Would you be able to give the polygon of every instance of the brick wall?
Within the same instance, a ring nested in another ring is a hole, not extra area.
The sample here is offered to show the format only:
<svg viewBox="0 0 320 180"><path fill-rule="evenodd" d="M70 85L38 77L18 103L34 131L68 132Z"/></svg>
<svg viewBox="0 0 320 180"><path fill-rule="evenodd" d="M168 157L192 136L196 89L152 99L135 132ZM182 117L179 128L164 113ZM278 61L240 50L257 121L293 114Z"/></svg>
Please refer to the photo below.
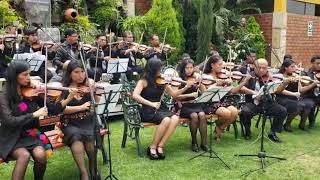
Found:
<svg viewBox="0 0 320 180"><path fill-rule="evenodd" d="M307 16L295 14L292 14L288 13L288 24L287 31L286 54L291 54L293 57L295 61L302 62L304 67L308 67L309 66L311 57L316 54L320 54L320 17L311 16ZM313 35L312 37L308 37L307 33L307 29L308 21L313 21Z"/></svg>
<svg viewBox="0 0 320 180"><path fill-rule="evenodd" d="M151 4L152 0L135 0L135 9L136 15L143 15L148 12L148 11L151 7Z"/></svg>
<svg viewBox="0 0 320 180"><path fill-rule="evenodd" d="M264 37L267 44L272 44L272 28L273 14L271 13L264 13L266 14L256 15L254 16L256 20L259 24L261 29L263 32ZM271 49L268 47L266 47L266 58L270 64L271 61Z"/></svg>

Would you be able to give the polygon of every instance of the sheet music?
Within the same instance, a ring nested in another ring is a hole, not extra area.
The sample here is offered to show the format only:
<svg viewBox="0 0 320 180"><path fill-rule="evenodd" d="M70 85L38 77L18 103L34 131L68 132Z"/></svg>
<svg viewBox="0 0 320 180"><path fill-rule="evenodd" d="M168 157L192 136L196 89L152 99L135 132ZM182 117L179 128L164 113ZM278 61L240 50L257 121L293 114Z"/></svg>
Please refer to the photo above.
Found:
<svg viewBox="0 0 320 180"><path fill-rule="evenodd" d="M232 88L233 87L227 87L211 86L206 91L201 94L201 96L195 99L196 103L205 103L210 101L213 102L217 102L221 100Z"/></svg>
<svg viewBox="0 0 320 180"><path fill-rule="evenodd" d="M122 84L112 84L112 85L108 83L104 82L105 83L96 83L96 86L102 87L104 88L104 92L101 97L99 102L97 104L96 110L97 114L104 114L104 110L106 105L106 101L109 95L109 93L111 90L113 91L111 97L110 102L107 107L109 111L110 112L114 111L114 110L116 107L118 101L120 97L120 91L122 87Z"/></svg>
<svg viewBox="0 0 320 180"><path fill-rule="evenodd" d="M37 53L23 53L19 54L14 54L13 61L19 60L17 61L23 61L23 60L28 62L32 71L38 71L43 62L45 61L46 57L47 56Z"/></svg>
<svg viewBox="0 0 320 180"><path fill-rule="evenodd" d="M120 60L119 58L119 62L118 71L119 73L126 72L128 67L129 58L121 58Z"/></svg>
<svg viewBox="0 0 320 180"><path fill-rule="evenodd" d="M270 82L261 87L258 93L257 94L252 96L253 99L258 98L264 95L264 90L265 88L269 91L267 92L271 94L275 93L275 92L278 88L280 84L282 84L281 80L280 82Z"/></svg>
<svg viewBox="0 0 320 180"><path fill-rule="evenodd" d="M119 73L126 72L127 70L129 59L130 58L120 58L118 59L112 59L108 61L107 73L111 74L115 73Z"/></svg>

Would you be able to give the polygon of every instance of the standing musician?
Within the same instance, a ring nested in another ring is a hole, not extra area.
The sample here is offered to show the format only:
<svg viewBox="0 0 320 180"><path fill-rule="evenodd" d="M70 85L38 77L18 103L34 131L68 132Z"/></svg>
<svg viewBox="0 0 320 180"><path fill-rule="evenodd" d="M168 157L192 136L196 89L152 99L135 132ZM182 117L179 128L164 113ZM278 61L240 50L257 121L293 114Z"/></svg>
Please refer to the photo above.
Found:
<svg viewBox="0 0 320 180"><path fill-rule="evenodd" d="M311 58L311 66L309 70L305 73L303 74L310 77L310 79L314 80L314 84L313 82L312 85L311 89L307 90L305 94L303 96L304 99L308 99L313 101L314 102L314 106L310 112L309 117L309 128L311 129L315 127L315 107L320 105L319 87L320 69L320 55L316 55Z"/></svg>
<svg viewBox="0 0 320 180"><path fill-rule="evenodd" d="M277 94L276 101L287 109L287 117L286 121L283 126L285 131L290 132L292 132L291 123L292 121L298 113L301 113L301 120L299 126L300 130L305 130L305 123L310 111L313 107L314 104L312 100L308 99L301 99L300 97L306 90L310 90L311 89L313 85L312 84L307 86L302 87L300 82L298 81L299 77L294 77L293 74L294 74L296 69L296 65L294 61L291 59L286 58L283 62L281 66L279 71L283 76L283 78L292 78L292 79L286 88L286 89L281 92L283 93Z"/></svg>
<svg viewBox="0 0 320 180"><path fill-rule="evenodd" d="M79 35L75 29L69 28L64 33L65 38L65 42L59 47L54 58L53 59L53 65L55 65L57 67L56 72L58 73L63 70L62 69L63 64L66 60L79 59L80 59L80 54L78 42Z"/></svg>
<svg viewBox="0 0 320 180"><path fill-rule="evenodd" d="M139 48L140 45L135 43L134 44L134 40L132 32L128 31L125 31L123 35L123 41L121 41L118 45L118 49L119 57L122 58L129 58L128 69L127 73L126 74L128 79L131 80L132 80L133 76L134 71L135 72L142 75L143 71L144 68L138 65L137 64L136 59L142 59L143 57L143 53Z"/></svg>
<svg viewBox="0 0 320 180"><path fill-rule="evenodd" d="M280 143L280 140L276 134L276 132L281 132L282 130L283 122L286 118L287 112L286 108L274 101L273 101L272 97L261 99L253 99L251 95L256 95L259 90L266 84L270 82L274 81L272 74L268 70L268 62L264 59L259 59L255 61L254 67L254 71L250 73L256 79L251 79L245 86L240 89L242 93L246 94L246 103L242 107L240 117L240 121L244 124L245 130L245 139L251 139L251 129L250 131L252 117L259 113L263 113L263 105L265 110L265 113L273 118L273 121L271 127L271 131L268 136L270 140ZM284 80L277 90L277 93L281 93L287 86L289 82L286 80Z"/></svg>
<svg viewBox="0 0 320 180"><path fill-rule="evenodd" d="M48 115L48 111L51 114L59 114L77 91L73 89L70 90L70 94L65 100L57 102L48 99L46 107L42 107L44 104L44 98L37 96L28 100L29 94L25 97L23 89L30 87L31 83L30 78L30 68L28 62L24 61L14 61L8 66L6 77L6 84L3 91L0 94L0 153L0 157L7 161L11 159L17 160L12 173L12 179L24 179L25 174L31 155L34 161L34 165L33 170L35 179L43 179L46 168L47 159L45 150L45 146L49 145L47 138L40 140L41 136L45 137L43 134L38 136L34 133L39 133L33 129L35 128L39 128L39 117Z"/></svg>
<svg viewBox="0 0 320 180"><path fill-rule="evenodd" d="M66 145L70 147L73 157L79 169L81 178L79 179L90 179L85 165L84 153L86 152L89 160L89 166L91 177L93 177L94 173L95 154L94 151L94 114L92 114L90 110L91 104L91 98L90 93L83 92L75 95L72 99L67 105L63 112L61 118L63 125L61 129L64 134L63 141ZM63 86L71 88L88 88L89 84L89 80L86 78L84 68L80 60L71 60L68 65L63 81ZM68 94L67 92L63 92L62 99L67 98Z"/></svg>
<svg viewBox="0 0 320 180"><path fill-rule="evenodd" d="M170 49L168 48L163 48L165 47L161 44L158 36L154 34L155 35L152 35L150 40L151 44L151 47L147 49L144 56L146 60L148 60L152 58L157 58L162 60L162 61L166 60L166 56L170 51Z"/></svg>
<svg viewBox="0 0 320 180"><path fill-rule="evenodd" d="M133 93L133 99L142 104L142 106L140 110L140 114L142 122L149 122L159 124L151 144L147 149L147 153L150 159L164 159L165 157L163 148L165 144L169 138L174 132L179 122L179 118L166 107L165 103L162 102L165 92L175 98L181 94L185 91L190 88L189 82L184 88L174 91L169 84L162 84L162 82L158 83L156 81L160 76L162 66L162 62L158 59L153 58L148 61L146 65L144 74L140 80L138 81Z"/></svg>
<svg viewBox="0 0 320 180"><path fill-rule="evenodd" d="M90 59L89 57L90 68L88 72L90 78L94 79L94 73L96 73L96 79L94 80L98 81L101 77L102 73L107 73L107 70L108 62L110 59L110 48L107 44L107 37L101 34L96 36L96 47L92 48L90 51ZM114 73L113 75L113 79L110 84L115 84L119 82L120 74L118 73ZM115 50L111 49L111 58L114 58L118 57L118 52ZM97 47L99 47L98 52L98 59L97 56ZM95 67L96 65L96 57L97 59L97 67Z"/></svg>
<svg viewBox="0 0 320 180"><path fill-rule="evenodd" d="M236 107L231 105L231 102L226 98L224 98L219 101L221 102L216 102L210 105L210 107L206 110L208 114L212 114L213 113L217 115L219 117L217 125L215 131L215 138L217 142L220 142L220 140L224 131L230 124L234 123L238 116L239 112L239 111ZM228 78L228 76L224 75L222 71L223 67L223 60L221 56L217 55L212 55L214 56L210 56L205 66L204 70L204 74L210 75L213 79L217 81L213 86L221 86L226 87L231 85L232 81L232 79ZM238 86L234 87L230 90L230 93L233 94L237 93L246 83L251 77L252 76L248 75L244 79ZM228 79L224 79L227 77Z"/></svg>
<svg viewBox="0 0 320 180"><path fill-rule="evenodd" d="M45 49L41 44L39 39L38 36L37 30L35 27L31 26L26 26L24 29L24 34L26 37L26 38L21 44L21 49L20 47L19 53L38 53L44 55L46 54ZM40 76L43 81L45 77L45 64L44 61L37 72L32 72L31 75L34 76ZM53 75L52 75L51 71L47 70L47 79L49 80L51 79ZM50 56L54 56L49 51L47 59L50 59Z"/></svg>
<svg viewBox="0 0 320 180"><path fill-rule="evenodd" d="M192 139L192 151L199 152L199 147L197 141L197 132L199 128L201 136L201 143L200 148L205 151L209 150L208 149L207 144L207 121L206 116L201 104L195 104L194 101L198 96L198 89L204 92L205 88L203 84L196 85L196 81L201 77L197 77L194 71L194 61L190 58L185 58L180 62L179 69L179 76L183 79L181 80L189 81L194 84L181 95L177 96L176 98L179 102L181 111L180 112L180 117L187 118L191 119L190 131Z"/></svg>

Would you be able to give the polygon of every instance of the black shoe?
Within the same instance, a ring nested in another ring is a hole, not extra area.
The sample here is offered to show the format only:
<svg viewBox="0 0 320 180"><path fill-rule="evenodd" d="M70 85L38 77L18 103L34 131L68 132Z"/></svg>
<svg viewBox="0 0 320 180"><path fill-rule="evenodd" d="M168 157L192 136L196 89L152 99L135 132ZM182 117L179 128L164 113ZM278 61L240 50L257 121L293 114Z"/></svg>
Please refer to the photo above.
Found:
<svg viewBox="0 0 320 180"><path fill-rule="evenodd" d="M244 135L244 139L246 140L250 140L252 138L251 135Z"/></svg>
<svg viewBox="0 0 320 180"><path fill-rule="evenodd" d="M293 132L291 125L284 125L283 127L284 131L289 132Z"/></svg>
<svg viewBox="0 0 320 180"><path fill-rule="evenodd" d="M200 147L203 151L208 152L209 151L209 147L205 144L206 145L201 144Z"/></svg>
<svg viewBox="0 0 320 180"><path fill-rule="evenodd" d="M192 144L192 151L197 152L199 152L199 148L198 144Z"/></svg>
<svg viewBox="0 0 320 180"><path fill-rule="evenodd" d="M147 149L147 155L150 159L151 160L158 160L159 158L158 154L153 154L151 153L151 149L149 146Z"/></svg>
<svg viewBox="0 0 320 180"><path fill-rule="evenodd" d="M270 140L277 143L281 143L280 139L278 138L280 137L277 137L276 133L273 132L268 135L268 136Z"/></svg>
<svg viewBox="0 0 320 180"><path fill-rule="evenodd" d="M315 123L313 122L309 124L309 129L314 129L315 127Z"/></svg>
<svg viewBox="0 0 320 180"><path fill-rule="evenodd" d="M162 151L162 153L159 153L158 148L156 149L158 157L160 160L164 160L165 159L165 155Z"/></svg>
<svg viewBox="0 0 320 180"><path fill-rule="evenodd" d="M299 129L303 131L307 131L306 127L302 125L299 125Z"/></svg>

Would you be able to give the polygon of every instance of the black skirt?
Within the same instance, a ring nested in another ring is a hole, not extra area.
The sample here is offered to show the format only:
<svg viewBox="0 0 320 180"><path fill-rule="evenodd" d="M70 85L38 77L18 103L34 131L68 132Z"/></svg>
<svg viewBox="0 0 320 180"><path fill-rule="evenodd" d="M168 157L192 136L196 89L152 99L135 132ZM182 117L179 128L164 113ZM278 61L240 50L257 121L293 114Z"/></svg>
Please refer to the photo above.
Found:
<svg viewBox="0 0 320 180"><path fill-rule="evenodd" d="M12 155L12 153L16 150L20 148L24 148L31 153L32 153L32 150L37 147L40 146L44 147L44 145L42 141L37 137L27 136L21 136L19 140L17 142L12 149L12 151L8 154L10 155L3 160L6 162L8 162L8 160L13 158Z"/></svg>
<svg viewBox="0 0 320 180"><path fill-rule="evenodd" d="M191 118L191 114L194 113L204 112L204 111L201 104L191 103L185 103L184 105L183 103L180 113L180 117L185 118Z"/></svg>
<svg viewBox="0 0 320 180"><path fill-rule="evenodd" d="M70 147L71 147L74 142L76 141L80 141L84 143L89 143L94 142L94 120L91 114L90 116L86 116L84 119L80 119L74 120L72 121L68 124L63 125L61 129L64 134L63 141L63 143Z"/></svg>
<svg viewBox="0 0 320 180"><path fill-rule="evenodd" d="M141 121L144 122L148 122L158 124L160 124L163 119L167 117L171 117L175 114L169 110L167 106L162 103L159 109L156 112L154 108L147 106L143 106L140 110Z"/></svg>

